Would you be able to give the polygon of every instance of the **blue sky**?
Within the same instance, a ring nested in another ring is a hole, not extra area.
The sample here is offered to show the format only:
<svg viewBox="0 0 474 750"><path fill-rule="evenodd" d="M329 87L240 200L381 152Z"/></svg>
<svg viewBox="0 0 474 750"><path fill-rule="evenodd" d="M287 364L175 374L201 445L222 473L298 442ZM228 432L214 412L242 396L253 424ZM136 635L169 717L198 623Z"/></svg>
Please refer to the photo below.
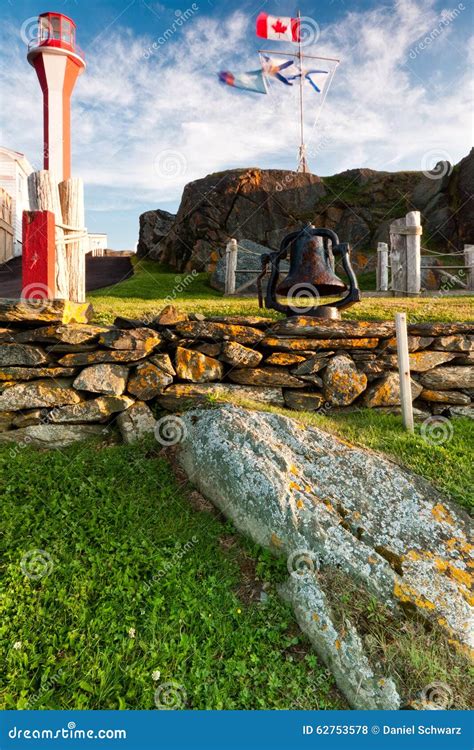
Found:
<svg viewBox="0 0 474 750"><path fill-rule="evenodd" d="M255 17L260 10L276 15L295 15L297 6L286 2L224 2L217 0L158 2L151 0L60 0L44 6L30 0L2 0L2 23L0 27L0 85L1 121L0 144L24 152L35 166L41 168L42 139L41 92L33 70L26 62L25 38L31 35L32 19L43 10L56 10L72 17L78 25L78 43L85 51L88 67L73 93L73 174L85 178L88 230L108 232L110 246L119 249L135 246L139 213L154 207L175 211L185 184L209 173L233 167L295 168L298 141L295 92L277 83L266 97L235 91L218 83L215 73L222 68L237 72L259 67L257 51L261 45L254 32ZM449 4L432 0L403 0L382 4L365 0L332 0L324 3L300 2L301 15L314 19L312 44L305 48L309 54L333 56L342 59L322 111L317 95L306 89L306 127L312 172L323 175L361 166L387 170L431 168L441 157L457 163L470 149L472 136L472 64L474 60L472 4L466 0ZM269 43L275 50L284 48L278 43Z"/></svg>

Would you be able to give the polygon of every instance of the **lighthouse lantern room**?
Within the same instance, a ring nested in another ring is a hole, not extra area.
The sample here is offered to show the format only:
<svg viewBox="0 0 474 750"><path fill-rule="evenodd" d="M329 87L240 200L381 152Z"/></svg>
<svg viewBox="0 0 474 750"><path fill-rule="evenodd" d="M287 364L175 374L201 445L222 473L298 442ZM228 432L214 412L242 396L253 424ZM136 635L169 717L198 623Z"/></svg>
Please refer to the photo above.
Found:
<svg viewBox="0 0 474 750"><path fill-rule="evenodd" d="M44 150L44 168L53 172L58 183L71 177L71 147L70 98L77 78L84 70L86 65L83 53L76 44L76 25L71 19L61 13L47 12L39 15L37 36L29 44L27 60L35 68L43 94Z"/></svg>

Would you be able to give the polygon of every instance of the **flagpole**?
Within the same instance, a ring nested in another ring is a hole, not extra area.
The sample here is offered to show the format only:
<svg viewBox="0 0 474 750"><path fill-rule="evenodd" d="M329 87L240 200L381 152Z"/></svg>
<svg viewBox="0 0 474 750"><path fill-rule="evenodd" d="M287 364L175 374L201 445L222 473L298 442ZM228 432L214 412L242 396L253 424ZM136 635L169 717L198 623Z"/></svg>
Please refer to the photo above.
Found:
<svg viewBox="0 0 474 750"><path fill-rule="evenodd" d="M297 171L305 173L308 172L308 169L306 160L304 138L304 113L303 90L303 56L301 38L301 27L300 25L301 13L298 9L298 54L301 75L300 76L300 84L299 88L300 98L300 143L298 165Z"/></svg>

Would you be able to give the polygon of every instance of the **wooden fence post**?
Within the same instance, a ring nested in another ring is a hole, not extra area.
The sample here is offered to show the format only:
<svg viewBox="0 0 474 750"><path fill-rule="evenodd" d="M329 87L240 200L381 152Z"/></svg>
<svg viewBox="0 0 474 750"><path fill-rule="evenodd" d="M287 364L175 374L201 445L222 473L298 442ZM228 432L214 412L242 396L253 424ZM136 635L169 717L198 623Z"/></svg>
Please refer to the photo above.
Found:
<svg viewBox="0 0 474 750"><path fill-rule="evenodd" d="M421 259L421 235L422 231L420 215L420 211L411 211L405 216L406 222L406 283L407 281L406 291L413 294L419 294L421 287L421 273L420 269Z"/></svg>
<svg viewBox="0 0 474 750"><path fill-rule="evenodd" d="M407 431L414 432L413 410L409 358L407 327L405 313L397 313L395 317L397 348L400 388L400 395L403 424Z"/></svg>
<svg viewBox="0 0 474 750"><path fill-rule="evenodd" d="M226 250L225 289L225 294L230 295L235 293L236 279L237 260L238 248L236 239L232 239L227 243Z"/></svg>
<svg viewBox="0 0 474 750"><path fill-rule="evenodd" d="M390 224L390 262L392 274L392 289L395 294L400 294L404 296L408 294L419 294L421 289L421 272L420 268L421 260L421 238L422 230L420 220L420 211L411 211L403 218L398 219Z"/></svg>
<svg viewBox="0 0 474 750"><path fill-rule="evenodd" d="M49 211L23 211L22 224L22 236L23 240L22 257L22 298L29 299L56 299L55 280L55 215Z"/></svg>
<svg viewBox="0 0 474 750"><path fill-rule="evenodd" d="M474 245L464 245L464 250L465 264L467 267L466 289L470 291L474 291Z"/></svg>
<svg viewBox="0 0 474 750"><path fill-rule="evenodd" d="M85 302L85 233L84 194L83 183L80 178L71 178L59 183L59 191L62 213L63 228L65 233L68 291L68 299L78 302Z"/></svg>
<svg viewBox="0 0 474 750"><path fill-rule="evenodd" d="M377 246L377 262L376 285L377 291L388 291L388 244L380 241Z"/></svg>
<svg viewBox="0 0 474 750"><path fill-rule="evenodd" d="M58 186L52 173L46 169L29 174L28 181L28 189L31 209L38 211L50 211L55 215L55 225L62 225L62 216ZM64 232L62 228L56 226L56 230L55 287L55 299L68 299L69 291L67 277L67 261L64 240Z"/></svg>

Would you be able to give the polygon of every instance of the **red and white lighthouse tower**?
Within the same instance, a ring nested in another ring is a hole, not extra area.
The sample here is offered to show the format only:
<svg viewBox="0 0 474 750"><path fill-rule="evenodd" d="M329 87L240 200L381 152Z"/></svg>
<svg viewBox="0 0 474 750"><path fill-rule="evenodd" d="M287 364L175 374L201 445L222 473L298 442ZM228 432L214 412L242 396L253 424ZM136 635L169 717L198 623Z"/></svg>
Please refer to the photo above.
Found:
<svg viewBox="0 0 474 750"><path fill-rule="evenodd" d="M71 152L70 99L77 78L84 70L86 65L83 53L75 44L76 26L71 19L61 13L47 12L40 15L38 19L38 36L30 42L27 57L29 63L35 68L43 94L44 142L44 168L54 173L57 183L71 177Z"/></svg>

